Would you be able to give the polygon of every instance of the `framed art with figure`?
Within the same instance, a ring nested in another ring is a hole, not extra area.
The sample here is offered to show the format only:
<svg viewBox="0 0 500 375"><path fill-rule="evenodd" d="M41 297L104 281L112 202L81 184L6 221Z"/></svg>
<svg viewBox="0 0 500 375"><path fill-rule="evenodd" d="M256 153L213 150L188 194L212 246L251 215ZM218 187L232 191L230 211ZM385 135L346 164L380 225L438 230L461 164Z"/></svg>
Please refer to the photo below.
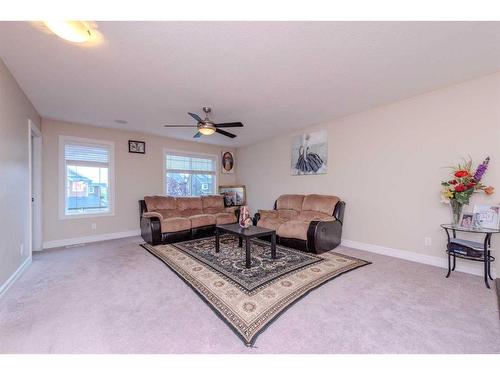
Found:
<svg viewBox="0 0 500 375"><path fill-rule="evenodd" d="M235 163L234 153L230 151L222 151L221 156L221 170L223 174L232 174L234 173Z"/></svg>

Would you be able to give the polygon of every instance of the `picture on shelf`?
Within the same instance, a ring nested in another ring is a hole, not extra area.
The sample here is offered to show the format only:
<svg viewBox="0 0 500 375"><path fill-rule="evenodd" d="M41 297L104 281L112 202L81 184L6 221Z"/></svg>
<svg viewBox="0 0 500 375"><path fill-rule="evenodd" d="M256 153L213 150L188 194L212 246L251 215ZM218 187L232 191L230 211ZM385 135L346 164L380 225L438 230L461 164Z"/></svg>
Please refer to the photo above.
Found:
<svg viewBox="0 0 500 375"><path fill-rule="evenodd" d="M224 202L226 207L237 206L242 206L246 204L246 190L244 185L232 185L230 186L219 186L219 194L224 195Z"/></svg>
<svg viewBox="0 0 500 375"><path fill-rule="evenodd" d="M473 225L474 214L467 214L462 214L461 227L470 229Z"/></svg>
<svg viewBox="0 0 500 375"><path fill-rule="evenodd" d="M496 205L474 205L474 211L475 218L480 224L481 228L490 229L499 229L500 221L500 206Z"/></svg>

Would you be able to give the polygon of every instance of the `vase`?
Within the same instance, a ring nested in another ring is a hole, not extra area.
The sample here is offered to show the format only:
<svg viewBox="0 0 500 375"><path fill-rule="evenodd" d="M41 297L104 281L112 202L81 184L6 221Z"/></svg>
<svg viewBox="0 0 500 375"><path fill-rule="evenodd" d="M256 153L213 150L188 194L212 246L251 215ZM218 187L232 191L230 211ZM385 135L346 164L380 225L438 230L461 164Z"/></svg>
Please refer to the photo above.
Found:
<svg viewBox="0 0 500 375"><path fill-rule="evenodd" d="M240 209L239 224L241 228L248 228L252 223L249 210L247 206L241 206Z"/></svg>
<svg viewBox="0 0 500 375"><path fill-rule="evenodd" d="M452 212L452 224L456 226L459 226L462 213L464 205L456 200L452 199L451 201L450 199L450 204Z"/></svg>

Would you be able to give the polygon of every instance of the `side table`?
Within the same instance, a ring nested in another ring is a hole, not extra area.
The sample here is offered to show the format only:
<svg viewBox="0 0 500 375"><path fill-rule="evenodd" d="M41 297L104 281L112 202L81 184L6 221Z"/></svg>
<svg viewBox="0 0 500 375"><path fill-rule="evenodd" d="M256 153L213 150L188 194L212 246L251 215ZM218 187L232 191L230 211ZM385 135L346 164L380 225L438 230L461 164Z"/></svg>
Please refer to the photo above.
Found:
<svg viewBox="0 0 500 375"><path fill-rule="evenodd" d="M451 271L455 271L456 262L456 258L459 258L474 261L479 261L484 263L484 281L487 288L491 288L487 279L493 280L491 273L491 262L495 261L495 257L491 256L491 238L493 234L500 233L500 229L494 229L484 228L478 229L470 228L466 228L451 224L441 224L441 227L446 231L448 243L447 242L448 266L448 271L446 278L450 277ZM468 240L457 238L457 232L482 234L485 236L483 242L470 241ZM452 263L452 257L453 259L453 266ZM452 234L450 236L450 230Z"/></svg>

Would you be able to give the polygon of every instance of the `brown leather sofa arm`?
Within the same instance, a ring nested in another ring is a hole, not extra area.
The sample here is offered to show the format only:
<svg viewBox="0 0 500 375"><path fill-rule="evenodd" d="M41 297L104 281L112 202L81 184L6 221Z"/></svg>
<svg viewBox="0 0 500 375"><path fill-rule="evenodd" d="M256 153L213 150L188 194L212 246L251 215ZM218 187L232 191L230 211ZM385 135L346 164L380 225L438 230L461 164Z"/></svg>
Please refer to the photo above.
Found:
<svg viewBox="0 0 500 375"><path fill-rule="evenodd" d="M259 212L257 212L256 214L255 212L253 219L252 219L254 227L255 226L256 226L261 217Z"/></svg>
<svg viewBox="0 0 500 375"><path fill-rule="evenodd" d="M144 241L152 245L157 245L162 243L161 222L159 216L151 216L149 215L145 216L144 213L141 217L140 221L141 235Z"/></svg>
<svg viewBox="0 0 500 375"><path fill-rule="evenodd" d="M320 221L312 221L310 222L307 234L307 251L318 254L331 250L341 244L342 224L340 220L322 220Z"/></svg>

